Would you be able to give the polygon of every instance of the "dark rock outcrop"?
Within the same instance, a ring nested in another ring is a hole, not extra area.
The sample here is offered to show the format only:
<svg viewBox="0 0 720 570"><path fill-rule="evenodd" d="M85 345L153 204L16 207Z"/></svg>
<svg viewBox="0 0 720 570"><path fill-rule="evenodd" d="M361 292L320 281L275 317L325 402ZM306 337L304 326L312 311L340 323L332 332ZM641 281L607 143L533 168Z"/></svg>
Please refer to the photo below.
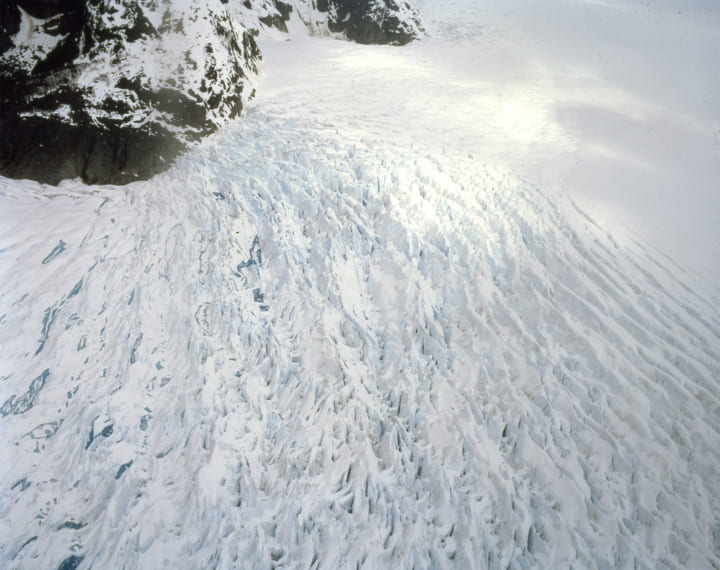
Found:
<svg viewBox="0 0 720 570"><path fill-rule="evenodd" d="M273 0L271 11L267 14L259 17L259 21L266 26L276 28L283 32L287 32L288 30L286 25L294 8L289 4L280 0Z"/></svg>
<svg viewBox="0 0 720 570"><path fill-rule="evenodd" d="M239 27L219 0L179 8L166 0L39 1L35 0L5 0L2 11L9 16L4 19L0 45L5 47L0 55L0 174L57 184L61 179L79 177L89 183L124 183L149 177L167 168L189 143L198 140L241 113L247 76L254 73L259 55L253 32Z"/></svg>
<svg viewBox="0 0 720 570"><path fill-rule="evenodd" d="M79 177L89 184L123 184L147 178L168 168L174 159L185 147L176 136L156 124L139 129L123 127L99 127L87 122L72 124L50 117L46 118L36 117L12 117L3 121L0 127L0 160L3 175L13 178L29 178L54 185L65 179Z"/></svg>
<svg viewBox="0 0 720 570"><path fill-rule="evenodd" d="M381 44L404 45L417 38L423 30L419 13L408 2L388 0L317 0L317 6L320 11L327 11L330 15L328 23L330 31L342 33L350 40L363 44Z"/></svg>

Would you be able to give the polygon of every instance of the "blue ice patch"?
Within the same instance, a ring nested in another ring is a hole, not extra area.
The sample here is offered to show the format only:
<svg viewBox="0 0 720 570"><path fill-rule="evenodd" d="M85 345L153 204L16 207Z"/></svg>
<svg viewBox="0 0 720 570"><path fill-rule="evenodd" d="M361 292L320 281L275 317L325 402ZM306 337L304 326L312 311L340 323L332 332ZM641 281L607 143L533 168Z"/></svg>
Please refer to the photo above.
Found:
<svg viewBox="0 0 720 570"><path fill-rule="evenodd" d="M131 466L133 464L132 460L128 462L122 465L121 465L116 474L115 478L116 480L120 478Z"/></svg>
<svg viewBox="0 0 720 570"><path fill-rule="evenodd" d="M46 264L50 262L54 259L61 253L65 250L66 243L61 240L59 242L47 256L42 260L42 264Z"/></svg>
<svg viewBox="0 0 720 570"><path fill-rule="evenodd" d="M42 388L43 388L50 373L49 369L46 369L30 383L27 391L21 396L14 395L4 402L0 410L0 415L5 417L11 414L16 415L24 413L31 409L35 399Z"/></svg>

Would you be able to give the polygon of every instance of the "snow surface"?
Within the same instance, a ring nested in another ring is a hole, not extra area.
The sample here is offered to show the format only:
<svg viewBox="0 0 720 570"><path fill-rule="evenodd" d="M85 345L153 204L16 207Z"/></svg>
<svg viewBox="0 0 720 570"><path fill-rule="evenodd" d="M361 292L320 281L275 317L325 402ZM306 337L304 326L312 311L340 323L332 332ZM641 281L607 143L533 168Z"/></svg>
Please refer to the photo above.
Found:
<svg viewBox="0 0 720 570"><path fill-rule="evenodd" d="M567 71L547 60L529 77L540 82L534 91L525 84L529 67L516 43L533 46L532 35L500 7L475 10L475 21L446 19L442 26L428 2L421 5L435 22L432 39L406 48L364 47L325 38L263 43L265 78L245 117L216 134L161 176L123 187L87 186L71 181L52 187L0 178L0 442L0 567L122 568L373 567L714 568L720 564L720 307L717 284L688 269L689 255L665 256L653 228L604 223L609 211L637 214L631 198L605 192L586 145L604 144L618 184L643 161L667 167L676 181L688 163L663 153L661 143L627 162L612 135L628 131L608 120L607 142L580 119L570 129L550 111L562 102L592 100L659 121L696 104L693 89L646 99L610 80L625 72L608 64L609 79ZM713 165L694 155L702 169L686 173L683 193L692 203L713 183ZM608 2L581 2L596 15L612 8L608 34L627 12ZM567 18L561 29L573 30L574 4L544 2ZM650 196L653 174L635 178L639 193ZM681 130L677 136L697 150L704 139ZM697 51L709 40L699 32L688 35ZM647 212L667 207L647 197ZM693 230L707 230L706 218L699 215ZM688 15L689 30L707 24ZM471 41L447 41L468 31ZM600 30L587 41L606 41Z"/></svg>
<svg viewBox="0 0 720 570"><path fill-rule="evenodd" d="M513 170L554 193L568 193L607 228L630 230L644 243L652 243L677 260L717 282L720 278L720 76L717 69L720 58L720 6L712 0L681 2L674 0L565 0L484 2L417 0L430 20L428 27L436 40L454 40L432 60L439 68L453 70L463 83L452 88L467 103L479 95L477 121L483 125L474 142L482 147L482 156L495 153ZM457 52L457 38L464 36L467 44Z"/></svg>

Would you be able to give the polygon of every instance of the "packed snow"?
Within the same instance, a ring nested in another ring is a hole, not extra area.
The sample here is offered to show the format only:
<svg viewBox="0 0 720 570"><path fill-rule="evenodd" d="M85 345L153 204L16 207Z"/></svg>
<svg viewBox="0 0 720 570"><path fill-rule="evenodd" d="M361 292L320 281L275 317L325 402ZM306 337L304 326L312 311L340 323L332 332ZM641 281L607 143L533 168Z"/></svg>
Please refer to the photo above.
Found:
<svg viewBox="0 0 720 570"><path fill-rule="evenodd" d="M412 568L717 568L720 564L720 300L718 286L718 147L712 131L720 126L716 76L710 66L718 9L697 1L692 10L670 3L511 0L470 10L467 2L423 3L430 38L404 48L359 46L325 37L262 42L264 74L245 116L202 143L163 175L123 187L89 186L69 180L56 187L0 178L0 454L0 565L4 568ZM662 28L687 43L670 63L650 36ZM661 75L679 69L696 81L686 89ZM636 76L638 61L657 65L647 82ZM555 26L543 49L534 22ZM612 45L600 69L593 56Z"/></svg>

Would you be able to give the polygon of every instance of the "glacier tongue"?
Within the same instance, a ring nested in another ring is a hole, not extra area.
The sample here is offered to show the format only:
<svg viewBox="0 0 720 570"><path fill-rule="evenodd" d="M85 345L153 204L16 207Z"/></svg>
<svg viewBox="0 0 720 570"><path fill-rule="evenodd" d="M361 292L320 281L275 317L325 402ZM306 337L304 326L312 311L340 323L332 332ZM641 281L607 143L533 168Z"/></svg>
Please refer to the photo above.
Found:
<svg viewBox="0 0 720 570"><path fill-rule="evenodd" d="M287 112L293 101L270 93L243 120L219 133L159 177L123 187L88 187L71 181L54 188L0 178L1 360L0 566L173 567L567 567L712 567L718 563L720 495L720 317L716 292L693 282L676 266L644 247L617 241L578 208L558 206L555 199L511 172L462 154L381 139L374 123L352 140L318 115Z"/></svg>

